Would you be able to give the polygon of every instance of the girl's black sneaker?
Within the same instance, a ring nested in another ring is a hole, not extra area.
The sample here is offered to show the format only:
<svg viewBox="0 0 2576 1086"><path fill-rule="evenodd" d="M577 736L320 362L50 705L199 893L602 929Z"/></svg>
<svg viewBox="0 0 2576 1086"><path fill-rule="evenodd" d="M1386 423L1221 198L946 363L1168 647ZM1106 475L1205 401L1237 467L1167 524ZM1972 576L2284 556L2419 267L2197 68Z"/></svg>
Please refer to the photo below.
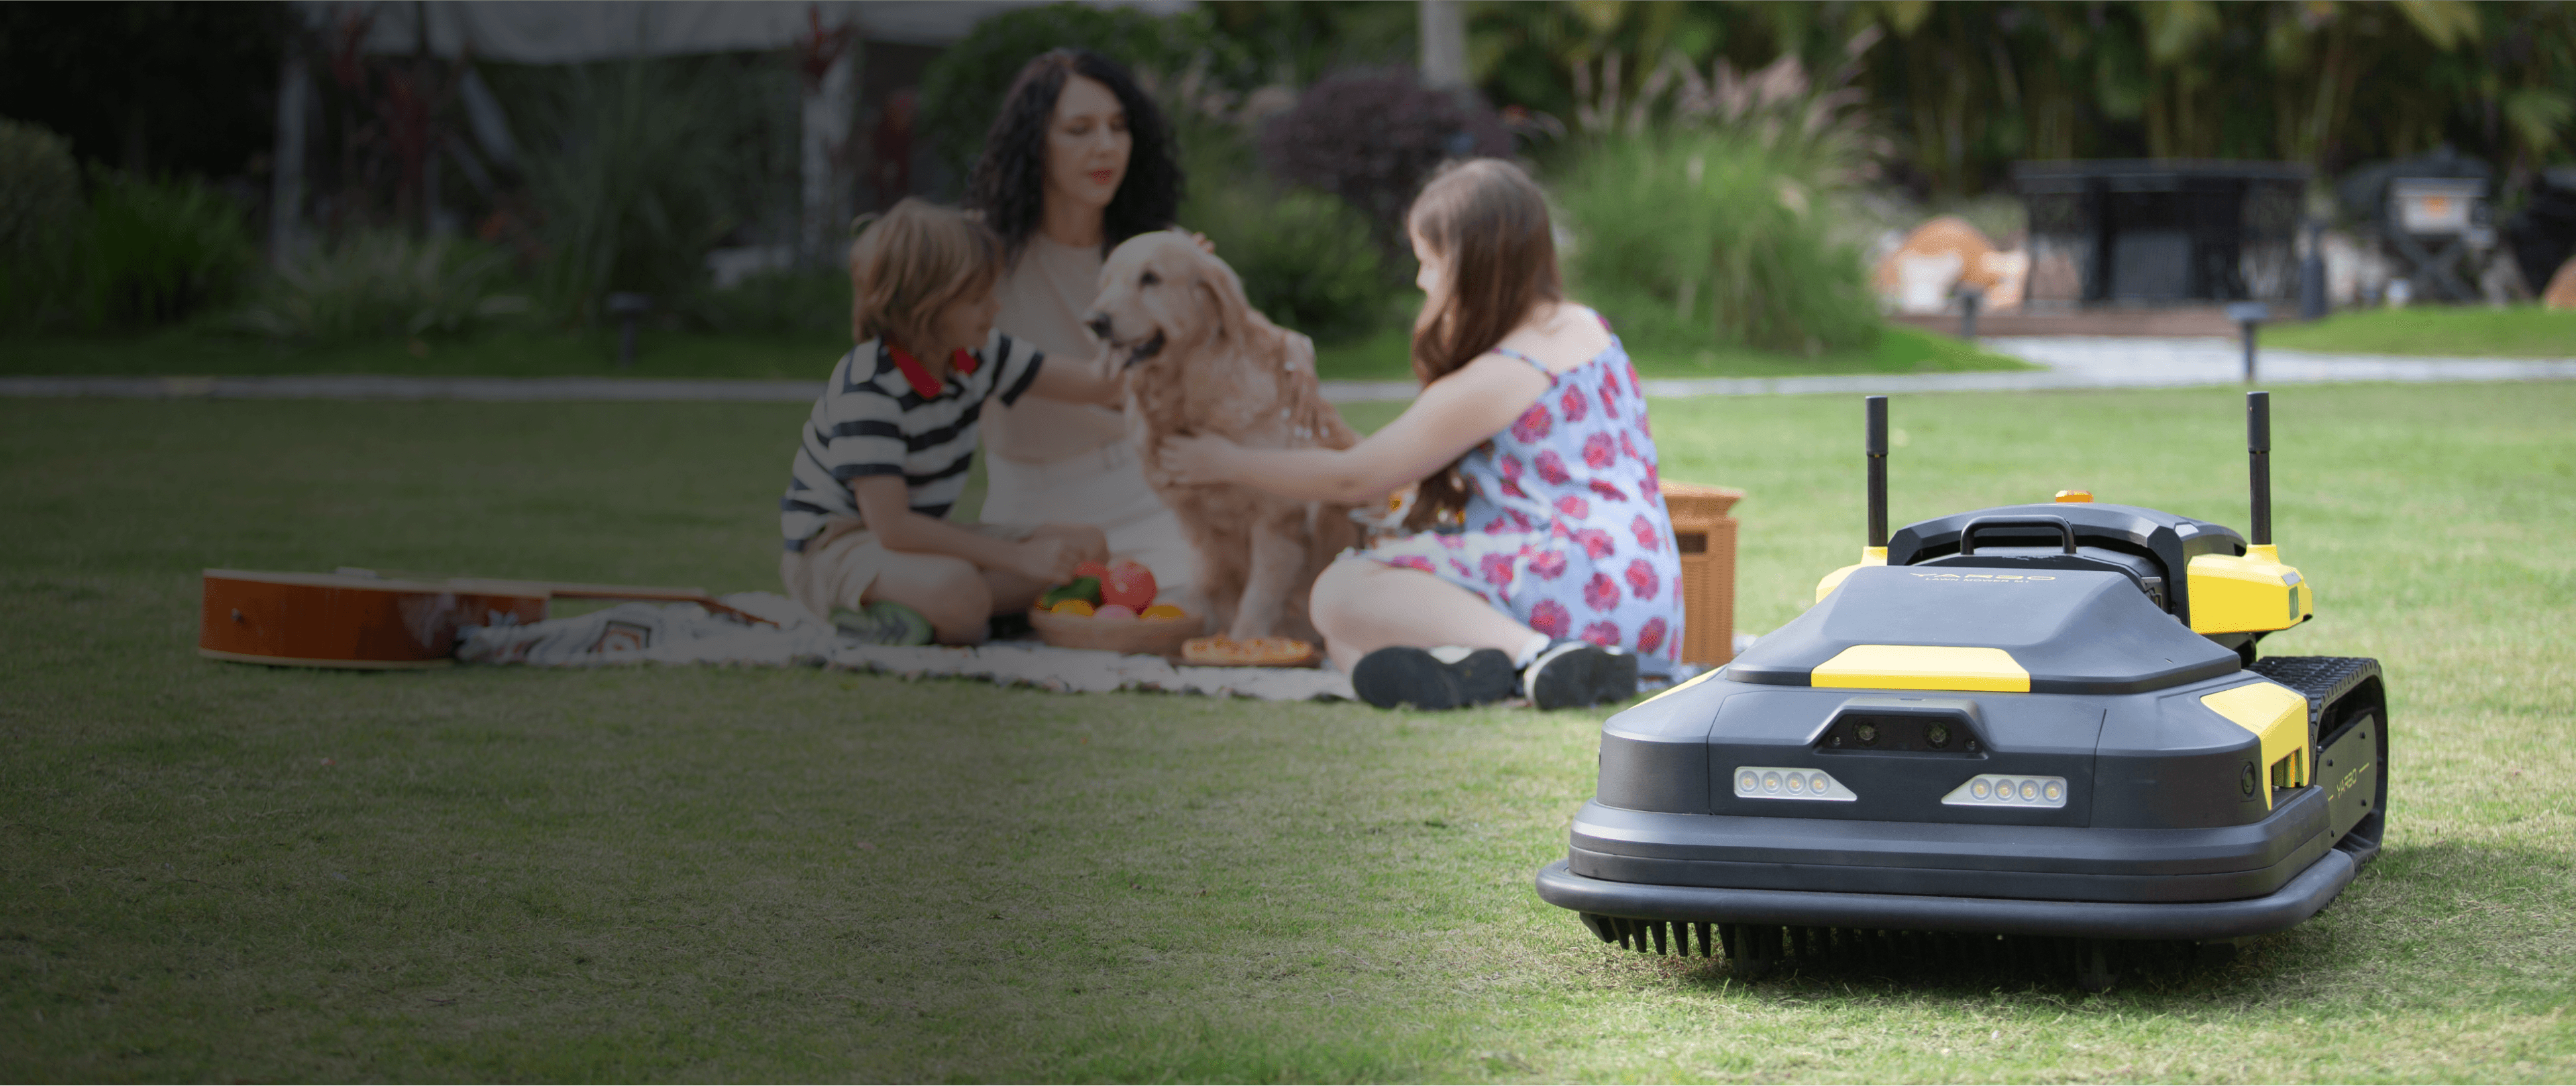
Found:
<svg viewBox="0 0 2576 1086"><path fill-rule="evenodd" d="M1353 668L1352 687L1362 700L1381 709L1407 704L1422 710L1443 710L1504 700L1514 695L1519 680L1508 655L1497 649L1469 649L1458 645L1429 648L1394 646L1370 652Z"/></svg>
<svg viewBox="0 0 2576 1086"><path fill-rule="evenodd" d="M1538 710L1581 707L1624 700L1636 694L1638 681L1638 658L1624 650L1576 640L1558 640L1540 653L1520 676L1521 686Z"/></svg>

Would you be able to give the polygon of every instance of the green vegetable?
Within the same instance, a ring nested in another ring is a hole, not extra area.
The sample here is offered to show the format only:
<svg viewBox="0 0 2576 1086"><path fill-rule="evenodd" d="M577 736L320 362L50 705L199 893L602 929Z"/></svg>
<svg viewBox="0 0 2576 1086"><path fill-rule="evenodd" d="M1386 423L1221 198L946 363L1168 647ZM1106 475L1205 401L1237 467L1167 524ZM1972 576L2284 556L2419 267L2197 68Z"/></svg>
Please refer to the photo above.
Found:
<svg viewBox="0 0 2576 1086"><path fill-rule="evenodd" d="M1097 606L1101 600L1101 583L1098 577L1084 576L1065 584L1048 589L1038 600L1038 608L1049 609L1066 600L1075 599Z"/></svg>

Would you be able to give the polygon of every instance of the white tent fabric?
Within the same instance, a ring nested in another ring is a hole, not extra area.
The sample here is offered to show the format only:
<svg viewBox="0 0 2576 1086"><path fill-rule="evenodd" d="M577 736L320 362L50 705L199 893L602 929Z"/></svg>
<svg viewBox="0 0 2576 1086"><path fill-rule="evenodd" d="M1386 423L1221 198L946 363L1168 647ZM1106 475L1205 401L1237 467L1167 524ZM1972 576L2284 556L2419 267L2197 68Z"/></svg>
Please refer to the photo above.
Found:
<svg viewBox="0 0 2576 1086"><path fill-rule="evenodd" d="M853 25L863 40L940 46L960 39L982 18L1041 0L513 0L306 0L298 5L316 29L340 25L345 17L373 15L364 46L368 52L402 54L418 51L425 31L429 53L452 58L469 49L477 58L516 63L574 63L626 57L781 49L810 37L817 20L825 29ZM1123 5L1170 12L1188 7L1187 0L1147 0Z"/></svg>

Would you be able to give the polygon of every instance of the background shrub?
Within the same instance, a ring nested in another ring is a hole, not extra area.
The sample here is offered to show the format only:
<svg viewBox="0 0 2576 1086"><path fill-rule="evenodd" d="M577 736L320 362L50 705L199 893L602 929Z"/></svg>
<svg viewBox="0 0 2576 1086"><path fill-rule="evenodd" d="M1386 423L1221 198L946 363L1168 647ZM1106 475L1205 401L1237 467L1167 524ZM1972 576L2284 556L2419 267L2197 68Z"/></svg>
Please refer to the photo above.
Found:
<svg viewBox="0 0 2576 1086"><path fill-rule="evenodd" d="M1826 223L1833 194L1756 140L1725 132L1670 132L1606 139L1573 160L1557 192L1580 240L1565 257L1574 291L1612 316L1630 342L1678 352L1725 345L1807 354L1871 346L1880 324L1857 251L1832 241Z"/></svg>
<svg viewBox="0 0 2576 1086"><path fill-rule="evenodd" d="M1160 17L1131 8L1107 8L1067 2L1006 12L979 21L968 36L944 51L923 74L916 131L927 134L940 161L960 180L968 175L1011 82L1029 60L1054 48L1086 48L1122 63L1150 84L1166 82L1195 67L1209 81L1240 92L1257 81L1256 65L1240 44L1218 33L1206 15L1193 11ZM1182 112L1158 95L1167 113Z"/></svg>
<svg viewBox="0 0 2576 1086"><path fill-rule="evenodd" d="M1274 178L1335 194L1368 216L1389 249L1403 248L1401 217L1428 174L1447 159L1507 155L1513 151L1511 136L1491 110L1464 104L1458 95L1423 87L1413 72L1401 68L1349 71L1325 78L1302 92L1293 108L1263 125L1259 145L1261 161Z"/></svg>
<svg viewBox="0 0 2576 1086"><path fill-rule="evenodd" d="M1388 272L1367 218L1329 193L1280 190L1256 178L1235 178L1224 184L1201 184L1180 214L1184 227L1205 233L1217 244L1217 252L1241 277L1251 303L1276 322L1324 342L1366 333L1384 313Z"/></svg>
<svg viewBox="0 0 2576 1086"><path fill-rule="evenodd" d="M35 125L0 119L0 326L41 319L45 310L61 300L71 241L82 214L79 176L66 139Z"/></svg>
<svg viewBox="0 0 2576 1086"><path fill-rule="evenodd" d="M231 300L257 265L258 254L241 208L226 196L196 180L148 180L124 174L101 173L93 194L86 235L80 248L82 321L90 327L134 327L176 322Z"/></svg>
<svg viewBox="0 0 2576 1086"><path fill-rule="evenodd" d="M394 230L353 233L331 248L287 265L265 283L239 316L240 327L276 338L325 342L388 336L449 336L471 333L496 319L528 311L526 296L508 292L511 264L509 254L481 242L440 237L420 241Z"/></svg>
<svg viewBox="0 0 2576 1086"><path fill-rule="evenodd" d="M753 274L726 288L702 290L685 301L678 313L679 322L686 327L718 333L778 334L835 333L845 337L851 334L852 291L847 271L827 266L820 269L776 269Z"/></svg>

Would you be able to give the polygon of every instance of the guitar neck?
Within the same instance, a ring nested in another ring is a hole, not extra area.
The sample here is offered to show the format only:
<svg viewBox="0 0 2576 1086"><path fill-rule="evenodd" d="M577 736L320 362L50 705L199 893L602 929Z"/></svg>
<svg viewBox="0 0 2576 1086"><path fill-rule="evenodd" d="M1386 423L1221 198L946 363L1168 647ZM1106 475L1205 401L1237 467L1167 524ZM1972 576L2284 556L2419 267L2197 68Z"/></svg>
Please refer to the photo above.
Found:
<svg viewBox="0 0 2576 1086"><path fill-rule="evenodd" d="M579 599L604 599L695 603L711 611L762 624L777 626L776 622L741 610L718 601L704 589L552 582L534 582L554 598Z"/></svg>

